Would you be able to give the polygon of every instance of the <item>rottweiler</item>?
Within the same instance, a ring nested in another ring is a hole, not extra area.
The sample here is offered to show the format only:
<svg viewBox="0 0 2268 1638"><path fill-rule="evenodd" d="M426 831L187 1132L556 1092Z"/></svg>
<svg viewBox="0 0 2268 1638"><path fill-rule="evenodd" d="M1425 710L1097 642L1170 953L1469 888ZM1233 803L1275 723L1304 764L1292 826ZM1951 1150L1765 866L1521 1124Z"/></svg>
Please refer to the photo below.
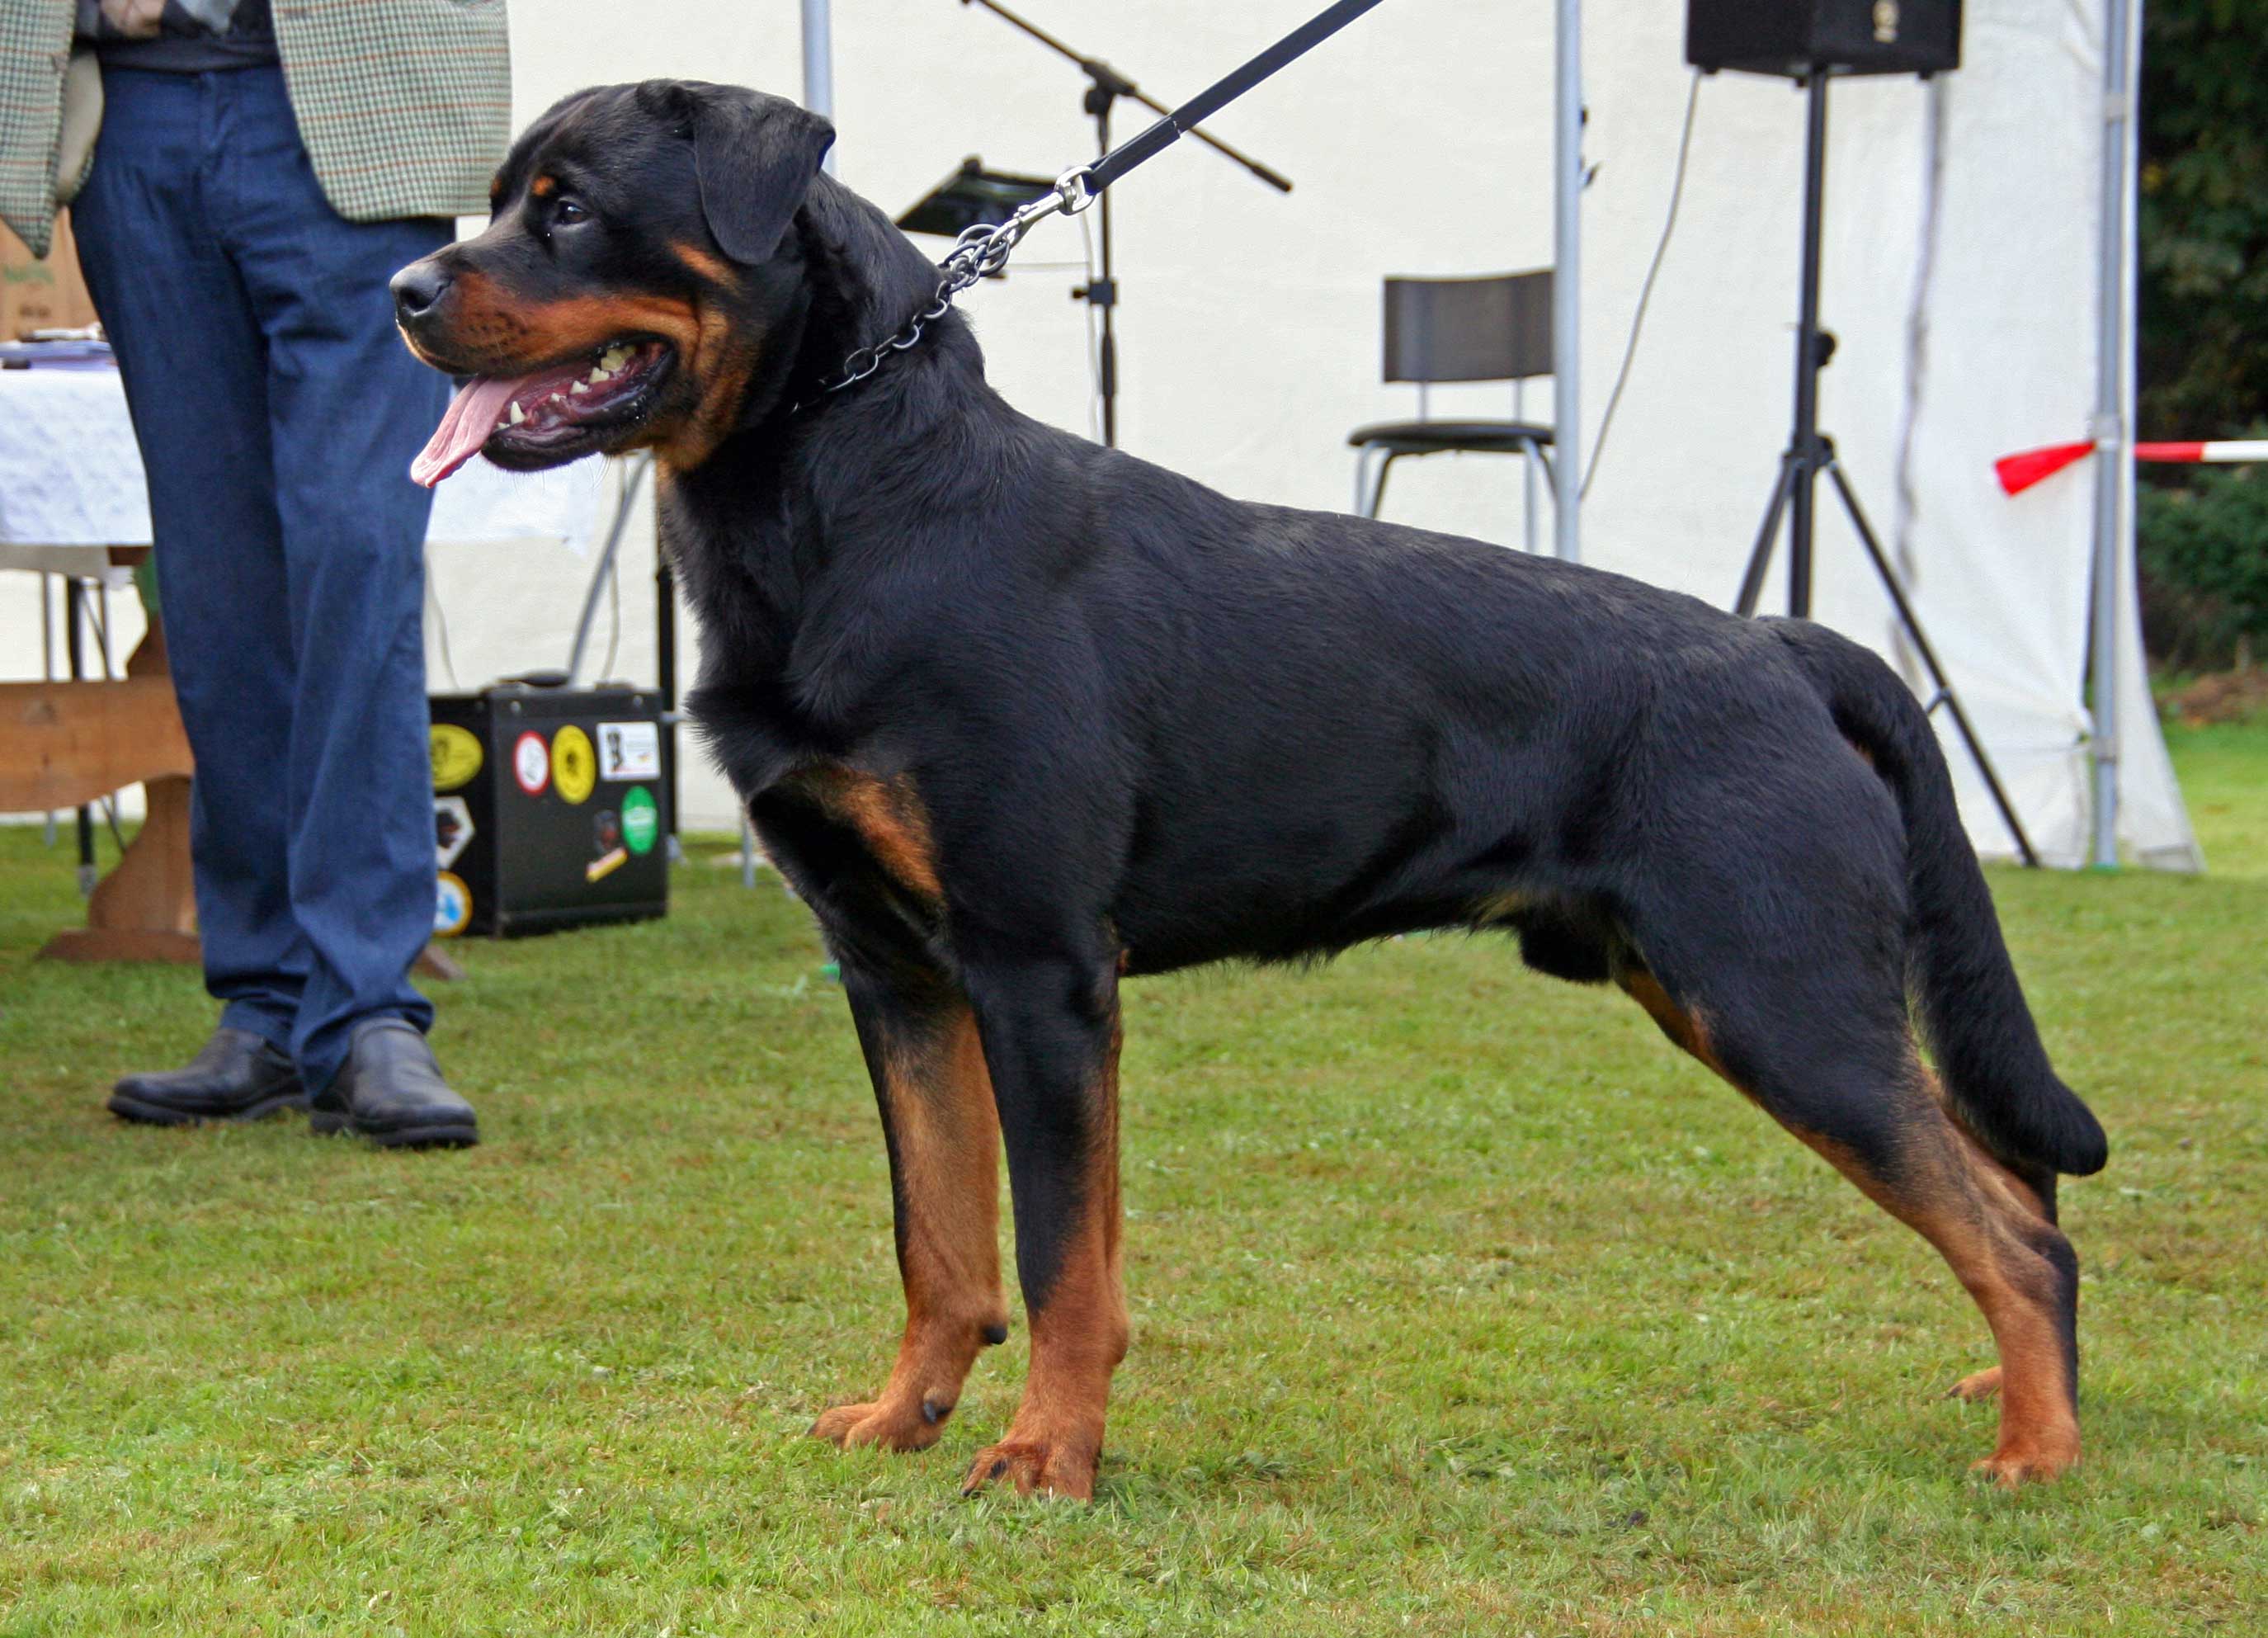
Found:
<svg viewBox="0 0 2268 1638"><path fill-rule="evenodd" d="M815 1435L910 1451L935 1442L978 1353L1007 1334L997 1241L997 1159L1005 1147L1032 1364L1012 1426L976 1457L967 1485L1092 1494L1112 1375L1125 1352L1117 1110L1121 979L1226 959L1288 962L1421 928L1506 929L1544 973L1626 991L1663 1030L1937 1248L1985 1315L2000 1361L1954 1391L2000 1396L1999 1445L1978 1466L2006 1484L2056 1474L2078 1458L2075 1255L2057 1224L2057 1178L2104 1165L2103 1131L2051 1067L2011 963L1930 721L1900 678L1863 647L1804 621L1749 621L1627 578L1395 524L1243 501L1020 415L989 387L968 323L949 312L855 386L830 391L854 352L892 336L933 301L940 274L880 211L820 169L832 129L790 101L733 86L659 81L591 89L560 101L519 137L495 180L491 224L394 278L400 328L420 358L469 378L416 468L431 483L476 453L512 470L645 447L658 459L660 534L704 635L688 712L838 961L887 1147L908 1324L879 1397L826 1412Z"/></svg>

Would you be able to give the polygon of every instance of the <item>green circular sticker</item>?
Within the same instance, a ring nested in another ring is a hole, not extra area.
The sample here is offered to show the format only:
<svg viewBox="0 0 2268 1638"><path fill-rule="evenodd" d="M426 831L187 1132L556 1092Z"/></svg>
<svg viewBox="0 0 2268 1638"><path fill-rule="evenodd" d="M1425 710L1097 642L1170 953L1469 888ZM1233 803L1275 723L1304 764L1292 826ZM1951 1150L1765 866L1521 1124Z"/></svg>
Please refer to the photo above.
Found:
<svg viewBox="0 0 2268 1638"><path fill-rule="evenodd" d="M632 786L623 793L621 803L621 825L624 843L633 855L644 855L651 852L659 838L659 830L658 809L652 795L647 786Z"/></svg>

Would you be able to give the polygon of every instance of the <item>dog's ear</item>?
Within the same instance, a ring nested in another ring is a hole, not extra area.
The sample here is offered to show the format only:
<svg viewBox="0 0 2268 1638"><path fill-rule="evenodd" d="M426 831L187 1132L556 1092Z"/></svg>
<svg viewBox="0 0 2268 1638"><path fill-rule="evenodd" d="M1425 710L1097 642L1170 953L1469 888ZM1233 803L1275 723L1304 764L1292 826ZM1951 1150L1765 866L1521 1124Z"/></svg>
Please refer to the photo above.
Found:
<svg viewBox="0 0 2268 1638"><path fill-rule="evenodd" d="M681 87L693 143L701 206L710 231L727 256L743 265L759 264L772 256L835 138L834 129L826 120L785 100L737 87L687 83Z"/></svg>

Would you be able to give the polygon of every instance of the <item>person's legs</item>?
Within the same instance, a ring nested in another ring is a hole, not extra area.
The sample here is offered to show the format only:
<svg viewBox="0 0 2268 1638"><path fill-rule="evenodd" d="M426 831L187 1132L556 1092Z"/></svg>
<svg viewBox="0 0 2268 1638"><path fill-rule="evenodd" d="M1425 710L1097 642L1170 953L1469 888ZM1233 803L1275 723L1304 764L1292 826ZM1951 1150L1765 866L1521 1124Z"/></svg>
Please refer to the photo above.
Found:
<svg viewBox="0 0 2268 1638"><path fill-rule="evenodd" d="M303 149L279 71L247 70L219 77L229 128L213 182L213 216L268 343L266 396L296 677L286 763L291 907L309 956L291 1045L309 1087L319 1094L346 1061L355 1028L375 1019L398 1018L423 1031L432 1007L409 983L409 969L431 933L435 866L422 624L423 541L431 496L408 478L409 462L442 417L448 381L413 358L394 333L387 281L394 271L447 241L452 225L433 218L357 225L336 216L323 197Z"/></svg>
<svg viewBox="0 0 2268 1638"><path fill-rule="evenodd" d="M118 358L147 475L162 610L174 685L197 766L192 801L192 854L207 986L225 1005L221 1023L289 1049L309 959L291 905L287 867L287 778L294 682L283 532L272 491L268 346L245 287L211 224L213 107L204 76L115 72L107 77L106 115L92 173L73 208L74 228L90 288Z"/></svg>

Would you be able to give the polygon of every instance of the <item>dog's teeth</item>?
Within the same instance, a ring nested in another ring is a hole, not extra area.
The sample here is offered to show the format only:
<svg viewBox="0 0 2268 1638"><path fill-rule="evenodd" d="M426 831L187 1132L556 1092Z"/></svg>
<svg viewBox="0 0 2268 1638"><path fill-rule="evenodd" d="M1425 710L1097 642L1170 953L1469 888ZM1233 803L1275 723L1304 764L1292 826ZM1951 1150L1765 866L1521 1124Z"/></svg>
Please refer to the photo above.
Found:
<svg viewBox="0 0 2268 1638"><path fill-rule="evenodd" d="M611 373L619 371L629 359L630 349L618 344L608 347L600 356L600 364Z"/></svg>
<svg viewBox="0 0 2268 1638"><path fill-rule="evenodd" d="M511 424L517 425L521 424L526 418L524 411L518 401L513 401L510 403L508 418Z"/></svg>
<svg viewBox="0 0 2268 1638"><path fill-rule="evenodd" d="M595 384L601 383L611 378L613 371L602 366L594 366L586 380L589 383Z"/></svg>
<svg viewBox="0 0 2268 1638"><path fill-rule="evenodd" d="M580 380L571 384L569 389L571 393L578 395L586 394L589 389L587 384Z"/></svg>

